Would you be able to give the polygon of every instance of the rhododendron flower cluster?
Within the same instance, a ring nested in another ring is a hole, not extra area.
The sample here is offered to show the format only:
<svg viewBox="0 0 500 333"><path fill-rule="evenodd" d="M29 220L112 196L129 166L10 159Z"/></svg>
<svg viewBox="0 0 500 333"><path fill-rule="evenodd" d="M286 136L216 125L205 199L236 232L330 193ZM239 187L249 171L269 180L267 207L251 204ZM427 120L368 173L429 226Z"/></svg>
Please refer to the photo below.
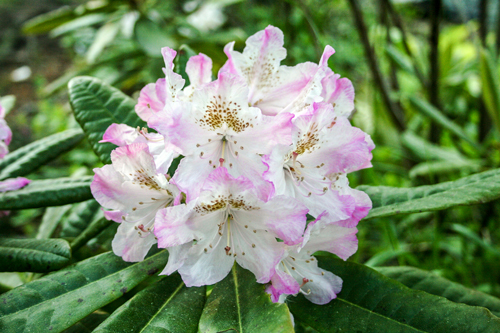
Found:
<svg viewBox="0 0 500 333"><path fill-rule="evenodd" d="M120 223L113 245L113 251L127 261L142 261L153 244L169 250L169 260L162 274L169 274L178 271L187 286L211 285L225 278L235 263L252 272L259 283L268 284L267 291L275 302L302 291L311 302L326 304L341 291L342 279L318 267L315 251L328 251L345 260L357 250L356 225L369 211L371 204L367 194L350 188L346 174L370 166L373 143L368 135L351 125L348 118L353 109L354 90L350 81L334 73L328 66L328 59L335 51L328 45L318 64L308 62L292 67L279 65L286 55L281 29L270 26L247 39L243 52L234 51L232 42L223 49L229 58L213 80L211 59L201 53L190 58L185 68L191 85L184 87L186 81L172 70L176 51L166 47L161 50L165 61L165 77L142 88L135 111L156 133L130 127L124 124L112 124L104 135L103 142L111 142L119 146L111 154L112 164L96 169L91 189L94 196L101 205L111 210L104 212L108 218ZM183 157L171 179L167 172L174 158ZM307 225L308 214L315 219Z"/></svg>

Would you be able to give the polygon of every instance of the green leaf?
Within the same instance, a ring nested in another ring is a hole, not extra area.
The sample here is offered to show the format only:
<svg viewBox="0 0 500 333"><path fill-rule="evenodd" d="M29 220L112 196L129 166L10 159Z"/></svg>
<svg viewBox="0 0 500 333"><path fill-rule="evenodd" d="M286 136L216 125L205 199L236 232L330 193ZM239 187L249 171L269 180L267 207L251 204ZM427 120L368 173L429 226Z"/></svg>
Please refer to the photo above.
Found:
<svg viewBox="0 0 500 333"><path fill-rule="evenodd" d="M399 267L380 267L376 270L388 277L398 281L412 289L424 291L431 294L444 297L453 302L467 304L467 305L484 307L490 310L495 316L500 316L500 299L484 293L467 288L460 284L448 280L435 274L417 268L401 266Z"/></svg>
<svg viewBox="0 0 500 333"><path fill-rule="evenodd" d="M0 238L0 271L5 272L36 272L41 273L53 271L61 268L68 264L71 257L71 251L68 242L62 239L47 239L43 240L31 239L18 239Z"/></svg>
<svg viewBox="0 0 500 333"><path fill-rule="evenodd" d="M451 224L450 229L456 232L482 248L489 253L497 257L500 257L500 251L494 246L487 242L466 226L458 224Z"/></svg>
<svg viewBox="0 0 500 333"><path fill-rule="evenodd" d="M112 253L107 253L96 256L30 283L23 285L4 294L0 295L0 332L7 333L29 332L33 333L60 332L76 323L94 311L122 296L148 277L156 273L165 265L168 256L167 251L162 251L138 263L127 263Z"/></svg>
<svg viewBox="0 0 500 333"><path fill-rule="evenodd" d="M92 44L87 52L86 57L87 62L90 64L94 63L95 61L102 52L106 46L107 46L113 41L115 37L118 33L121 27L119 23L113 22L109 22L101 27L97 32Z"/></svg>
<svg viewBox="0 0 500 333"><path fill-rule="evenodd" d="M448 161L432 161L420 163L415 166L410 170L409 175L410 178L414 178L419 176L434 175L449 174L455 172L476 172L480 170L485 163L481 160L452 160Z"/></svg>
<svg viewBox="0 0 500 333"><path fill-rule="evenodd" d="M69 21L75 18L76 16L72 8L68 6L65 6L58 9L45 14L43 14L29 20L23 24L22 32L25 34L42 34L46 33L60 25Z"/></svg>
<svg viewBox="0 0 500 333"><path fill-rule="evenodd" d="M480 70L482 85L483 98L487 110L495 125L496 129L500 132L500 80L497 67L493 57L486 49L482 49L480 53Z"/></svg>
<svg viewBox="0 0 500 333"><path fill-rule="evenodd" d="M475 142L464 132L462 128L455 123L444 115L441 111L423 99L412 96L409 99L412 104L416 107L417 111L430 118L435 122L472 145L472 146L478 150L481 149L476 142Z"/></svg>
<svg viewBox="0 0 500 333"><path fill-rule="evenodd" d="M97 310L91 314L67 329L62 332L65 333L89 333L93 332L96 327L106 319L109 317L109 314L105 312Z"/></svg>
<svg viewBox="0 0 500 333"><path fill-rule="evenodd" d="M462 160L467 159L456 150L445 147L443 147L433 144L419 136L410 131L405 131L401 136L401 140L404 146L410 150L413 154L422 160L426 161L429 160Z"/></svg>
<svg viewBox="0 0 500 333"><path fill-rule="evenodd" d="M365 219L411 213L429 211L441 210L456 206L469 205L488 202L496 199L500 197L500 169L495 169L465 177L458 180L431 185L422 186L410 188L401 188L382 186L360 186L356 188L361 190L369 195L374 206Z"/></svg>
<svg viewBox="0 0 500 333"><path fill-rule="evenodd" d="M75 237L81 234L83 230L85 230L94 219L95 219L96 213L100 212L100 204L94 199L93 199L74 205L69 216L63 223L61 233L61 237Z"/></svg>
<svg viewBox="0 0 500 333"><path fill-rule="evenodd" d="M53 234L64 215L71 209L71 205L63 205L65 206L53 207L49 207L46 209L36 236L36 239L43 239L50 238L52 234Z"/></svg>
<svg viewBox="0 0 500 333"><path fill-rule="evenodd" d="M415 71L411 61L409 57L408 56L404 54L395 47L394 46L389 44L386 48L386 53L400 69L410 74L415 75Z"/></svg>
<svg viewBox="0 0 500 333"><path fill-rule="evenodd" d="M76 118L83 129L94 151L104 164L111 163L110 154L116 146L110 143L99 143L102 138L104 133L109 126L114 123L120 123L135 127L139 126L145 127L146 123L139 118L135 112L135 101L117 89L110 86L95 78L83 76L72 79L68 84L70 101Z"/></svg>
<svg viewBox="0 0 500 333"><path fill-rule="evenodd" d="M94 220L88 227L75 238L71 244L72 251L75 251L84 245L93 238L98 235L114 222L109 220L103 217L99 219Z"/></svg>
<svg viewBox="0 0 500 333"><path fill-rule="evenodd" d="M469 333L480 332L500 332L500 319L494 316L486 309L452 302L442 297L435 296L421 291L411 289L365 266L326 256L318 256L320 266L325 269L343 278L342 290L336 299L325 305L317 305L310 302L300 295L296 298L292 298L288 304L296 320L304 323L319 332L332 332L332 328L338 332L429 332L435 333L444 332L465 332Z"/></svg>
<svg viewBox="0 0 500 333"><path fill-rule="evenodd" d="M61 132L33 142L6 155L4 159L0 163L0 180L4 180L10 178L27 175L41 166L53 160L65 152L70 150L80 143L84 136L83 132L79 129L72 129Z"/></svg>
<svg viewBox="0 0 500 333"><path fill-rule="evenodd" d="M151 57L161 57L161 48L167 46L171 48L176 48L177 44L175 40L171 39L160 26L156 23L146 18L140 18L136 23L134 28L136 40L145 53Z"/></svg>
<svg viewBox="0 0 500 333"><path fill-rule="evenodd" d="M206 298L206 286L186 288L178 274L174 274L159 281L142 291L138 293L131 299L117 310L93 332L96 333L105 333L130 331L137 332L173 332L194 333L198 332L198 324Z"/></svg>
<svg viewBox="0 0 500 333"><path fill-rule="evenodd" d="M61 25L54 29L49 33L52 38L58 37L64 34L74 31L106 21L108 19L108 15L101 13L96 13L94 14L89 14L85 15L75 18L68 22Z"/></svg>
<svg viewBox="0 0 500 333"><path fill-rule="evenodd" d="M33 181L24 188L14 191L5 192L0 194L0 210L9 210L24 209L65 205L71 203L84 201L93 198L90 189L90 184L93 178L92 176L87 176L79 179L65 178L38 180Z"/></svg>
<svg viewBox="0 0 500 333"><path fill-rule="evenodd" d="M285 304L272 303L269 296L265 291L266 285L257 283L253 274L246 270L235 264L227 277L223 280L215 285L207 301L200 320L199 331L204 333L215 332L225 332L231 330L237 331L238 333L255 332L294 332L293 327L288 309Z"/></svg>

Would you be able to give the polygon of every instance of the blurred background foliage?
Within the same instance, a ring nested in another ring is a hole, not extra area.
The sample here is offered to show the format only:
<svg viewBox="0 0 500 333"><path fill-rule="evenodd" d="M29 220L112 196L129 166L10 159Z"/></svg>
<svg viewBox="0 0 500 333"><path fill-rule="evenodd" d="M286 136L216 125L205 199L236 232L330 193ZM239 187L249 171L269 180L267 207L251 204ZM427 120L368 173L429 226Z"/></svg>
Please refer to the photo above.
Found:
<svg viewBox="0 0 500 333"><path fill-rule="evenodd" d="M0 96L13 95L18 99L6 119L14 133L11 150L51 134L77 126L68 103L66 84L73 76L93 75L135 97L143 86L162 77L160 47L167 46L186 52L202 52L214 59L214 73L225 63L224 44L236 40L236 49L241 50L247 37L271 24L283 30L288 54L284 64L291 65L306 61L318 62L325 44L333 45L337 53L330 59L330 66L336 72L352 80L356 90L356 110L352 118L353 123L371 135L377 146L374 151L373 168L350 175L351 185L378 185L408 187L449 181L477 172L500 167L500 73L499 61L500 37L499 2L483 0L331 0L296 0L280 1L258 0L167 1L161 0L46 0L0 0ZM492 202L487 204L363 221L359 225L359 249L352 260L372 266L409 265L432 271L451 280L500 297L500 203ZM75 237L81 228L78 218L84 210L97 219L100 215L94 201L70 206L14 212L0 220L3 235L35 237L42 219L69 217L54 233L62 237ZM100 163L84 141L75 149L34 173L31 179L90 174ZM101 243L97 237L84 251L100 252L109 249L109 242Z"/></svg>

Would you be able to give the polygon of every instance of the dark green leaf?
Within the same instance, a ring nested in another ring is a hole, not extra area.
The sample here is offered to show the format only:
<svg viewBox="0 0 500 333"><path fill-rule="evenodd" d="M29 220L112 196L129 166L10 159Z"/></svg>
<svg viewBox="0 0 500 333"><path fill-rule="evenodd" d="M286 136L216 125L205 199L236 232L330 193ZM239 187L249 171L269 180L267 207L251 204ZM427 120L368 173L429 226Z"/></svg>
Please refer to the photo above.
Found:
<svg viewBox="0 0 500 333"><path fill-rule="evenodd" d="M95 78L82 76L72 79L68 84L70 101L77 120L83 129L94 151L104 163L111 163L110 156L111 151L117 147L110 143L99 143L102 138L104 133L109 126L114 123L122 123L133 127L140 126L146 126L145 122L140 119L135 112L135 101L120 91Z"/></svg>
<svg viewBox="0 0 500 333"><path fill-rule="evenodd" d="M395 215L398 214L440 210L456 206L484 203L494 200L500 197L500 169L495 169L465 177L455 181L441 183L434 185L429 185L410 188L401 188L382 186L360 186L356 189L362 190L369 195L373 203L373 208L365 219Z"/></svg>
<svg viewBox="0 0 500 333"><path fill-rule="evenodd" d="M89 333L93 332L96 327L106 319L109 317L109 314L98 310L89 315L62 332L63 333Z"/></svg>
<svg viewBox="0 0 500 333"><path fill-rule="evenodd" d="M343 278L343 287L337 298L326 305L317 305L310 302L300 295L296 298L292 298L288 304L297 321L303 322L319 332L427 332L437 333L460 332L468 333L479 332L500 332L500 319L494 316L486 309L452 302L442 297L435 296L421 291L411 289L365 266L325 256L318 256L321 267Z"/></svg>
<svg viewBox="0 0 500 333"><path fill-rule="evenodd" d="M18 239L0 238L0 271L5 272L36 272L41 273L48 272L59 269L68 264L71 256L71 251L69 245L66 240L60 239L47 239L43 240L31 239Z"/></svg>
<svg viewBox="0 0 500 333"><path fill-rule="evenodd" d="M168 255L165 250L138 263L127 263L112 253L107 253L96 256L30 283L23 285L0 296L0 329L1 333L38 332L60 332L69 327L96 310L118 298L133 288L139 283L160 270L166 263Z"/></svg>
<svg viewBox="0 0 500 333"><path fill-rule="evenodd" d="M435 274L417 268L401 266L399 267L380 267L376 269L382 274L398 281L412 289L424 291L431 294L444 297L456 303L463 303L468 305L485 307L491 311L496 316L500 316L500 299L484 293L467 288L460 284L448 280Z"/></svg>
<svg viewBox="0 0 500 333"><path fill-rule="evenodd" d="M63 153L75 147L84 137L83 131L74 129L58 133L36 141L16 150L6 155L4 159L0 163L0 180L27 175L41 166L53 160Z"/></svg>
<svg viewBox="0 0 500 333"><path fill-rule="evenodd" d="M85 230L94 219L96 213L100 212L100 206L95 199L92 199L87 201L79 203L73 206L70 214L67 219L63 223L61 233L61 237L75 237L81 234L83 230Z"/></svg>
<svg viewBox="0 0 500 333"><path fill-rule="evenodd" d="M179 275L175 274L157 282L146 289L140 292L118 309L104 322L93 332L98 333L105 333L130 331L137 332L173 332L194 333L198 332L198 324L206 298L206 287L196 287L186 288Z"/></svg>
<svg viewBox="0 0 500 333"><path fill-rule="evenodd" d="M79 179L65 178L38 180L33 181L28 185L20 190L5 192L0 194L0 210L10 210L34 208L54 206L65 205L71 203L84 201L93 198L90 189L90 184L93 178L92 176L87 176Z"/></svg>
<svg viewBox="0 0 500 333"><path fill-rule="evenodd" d="M88 227L75 238L71 244L72 251L75 251L84 245L93 238L98 235L114 222L107 219L103 217L102 218L94 220Z"/></svg>
<svg viewBox="0 0 500 333"><path fill-rule="evenodd" d="M294 332L293 327L288 309L285 304L272 303L269 296L265 291L266 285L257 283L252 273L235 264L227 277L222 281L215 285L207 301L200 321L199 328L200 332L206 333L213 332L225 332L231 330L241 333L260 332Z"/></svg>

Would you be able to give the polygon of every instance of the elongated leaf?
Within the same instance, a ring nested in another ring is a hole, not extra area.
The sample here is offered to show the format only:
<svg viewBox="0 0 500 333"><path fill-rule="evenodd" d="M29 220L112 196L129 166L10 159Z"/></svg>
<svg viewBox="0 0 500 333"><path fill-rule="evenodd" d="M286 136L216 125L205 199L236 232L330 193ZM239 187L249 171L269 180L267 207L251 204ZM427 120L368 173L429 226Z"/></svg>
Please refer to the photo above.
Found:
<svg viewBox="0 0 500 333"><path fill-rule="evenodd" d="M56 229L64 215L68 212L72 205L66 205L64 206L52 207L48 207L45 212L42 219L38 232L35 239L45 239L50 237Z"/></svg>
<svg viewBox="0 0 500 333"><path fill-rule="evenodd" d="M222 281L217 283L209 296L201 317L199 327L200 332L206 333L211 332L222 332L233 330L239 333L254 332L294 332L289 312L287 306L283 304L272 303L269 296L265 291L265 285L257 283L253 274L246 270L235 264L227 277Z"/></svg>
<svg viewBox="0 0 500 333"><path fill-rule="evenodd" d="M96 327L106 319L110 316L108 313L97 310L72 326L62 332L65 333L89 333L93 332Z"/></svg>
<svg viewBox="0 0 500 333"><path fill-rule="evenodd" d="M389 44L386 48L386 53L400 69L410 74L415 75L415 71L411 61L409 57L405 54L404 54L395 47L394 46Z"/></svg>
<svg viewBox="0 0 500 333"><path fill-rule="evenodd" d="M320 266L340 276L343 280L342 290L336 299L325 305L315 305L308 301L301 295L296 298L292 298L288 304L295 318L320 332L430 332L434 333L463 332L471 333L478 332L496 332L500 330L500 319L494 316L485 308L469 306L452 302L445 298L436 296L417 290L413 290L365 266L325 256L318 256Z"/></svg>
<svg viewBox="0 0 500 333"><path fill-rule="evenodd" d="M413 267L399 266L401 267L380 267L376 270L384 275L400 282L411 289L421 290L431 294L444 297L456 303L463 303L468 305L485 307L491 311L496 316L500 316L500 299L484 293L467 288L457 283L448 280L435 274Z"/></svg>
<svg viewBox="0 0 500 333"><path fill-rule="evenodd" d="M484 164L483 160L452 160L448 161L433 161L420 163L415 166L410 170L409 174L410 178L414 178L418 176L431 175L447 174L455 172L465 172L463 171L475 172L479 171Z"/></svg>
<svg viewBox="0 0 500 333"><path fill-rule="evenodd" d="M0 331L4 333L33 332L61 332L94 311L118 298L150 276L157 273L166 263L168 255L166 251L162 251L138 263L127 263L112 253L107 253L93 257L60 271L14 289L0 296Z"/></svg>
<svg viewBox="0 0 500 333"><path fill-rule="evenodd" d="M67 219L63 222L63 226L61 232L61 237L75 237L81 234L90 224L93 221L96 214L99 210L100 206L95 199L92 199L87 201L79 203L73 206L70 214Z"/></svg>
<svg viewBox="0 0 500 333"><path fill-rule="evenodd" d="M455 181L441 183L434 185L429 185L410 188L399 188L383 186L360 186L356 189L362 190L369 195L373 203L373 208L365 219L388 216L405 213L411 213L428 211L441 210L451 207L465 205L469 205L488 202L496 199L500 197L500 169L495 169L465 177Z"/></svg>
<svg viewBox="0 0 500 333"><path fill-rule="evenodd" d="M5 272L37 272L41 273L48 272L59 269L68 264L71 256L71 251L68 242L62 239L48 239L44 240L28 239L18 239L0 238L0 271Z"/></svg>
<svg viewBox="0 0 500 333"><path fill-rule="evenodd" d="M54 159L63 153L70 150L78 144L84 137L83 132L77 128L59 133L55 134L29 144L7 155L0 163L0 180L27 175L41 166Z"/></svg>
<svg viewBox="0 0 500 333"><path fill-rule="evenodd" d="M62 24L67 22L76 17L76 15L71 7L65 6L58 9L45 14L40 15L36 17L25 22L22 29L23 33L28 34L41 34L46 33L58 26Z"/></svg>
<svg viewBox="0 0 500 333"><path fill-rule="evenodd" d="M480 70L482 85L483 99L487 110L496 127L497 131L500 131L500 80L496 64L492 55L483 49L480 53Z"/></svg>
<svg viewBox="0 0 500 333"><path fill-rule="evenodd" d="M118 90L95 78L82 76L72 79L68 84L70 101L76 118L83 129L94 151L104 163L111 163L110 157L110 153L116 146L110 143L99 143L102 138L105 131L112 123L123 123L133 127L147 125L136 114L134 110L136 102L132 99Z"/></svg>
<svg viewBox="0 0 500 333"><path fill-rule="evenodd" d="M443 147L433 144L419 136L410 131L405 131L401 136L401 140L404 146L410 150L414 154L421 159L425 161L430 160L463 160L467 158L457 151L449 148Z"/></svg>
<svg viewBox="0 0 500 333"><path fill-rule="evenodd" d="M92 176L88 176L78 179L62 178L32 181L29 185L19 190L1 193L0 196L0 210L10 210L34 208L54 206L65 205L71 203L84 201L93 198L90 189L90 184L92 180Z"/></svg>
<svg viewBox="0 0 500 333"><path fill-rule="evenodd" d="M168 46L175 49L177 44L175 40L171 39L167 33L156 23L146 18L140 18L136 23L134 27L135 34L137 42L144 51L147 54L151 57L161 57L161 47Z"/></svg>
<svg viewBox="0 0 500 333"><path fill-rule="evenodd" d="M94 63L97 58L102 52L114 39L120 29L120 25L115 22L109 22L103 26L97 31L96 35L92 44L87 52L86 57L88 64Z"/></svg>
<svg viewBox="0 0 500 333"><path fill-rule="evenodd" d="M450 229L458 233L472 242L476 244L488 252L500 258L500 251L494 246L487 242L479 236L473 231L467 227L459 224L451 224Z"/></svg>
<svg viewBox="0 0 500 333"><path fill-rule="evenodd" d="M198 332L198 324L206 298L206 287L196 287L186 288L179 275L175 274L157 282L136 295L116 311L93 332L96 333L105 333L130 331L137 332L173 332L194 333Z"/></svg>
<svg viewBox="0 0 500 333"><path fill-rule="evenodd" d="M72 250L75 251L86 244L90 240L101 233L103 231L114 222L107 219L103 217L102 218L95 220L81 233L74 239L71 245Z"/></svg>
<svg viewBox="0 0 500 333"><path fill-rule="evenodd" d="M410 97L410 102L415 106L417 110L437 123L457 136L461 138L469 143L477 149L480 149L476 142L473 141L463 130L463 129L447 117L439 110L432 105L426 101L420 98L414 97Z"/></svg>

